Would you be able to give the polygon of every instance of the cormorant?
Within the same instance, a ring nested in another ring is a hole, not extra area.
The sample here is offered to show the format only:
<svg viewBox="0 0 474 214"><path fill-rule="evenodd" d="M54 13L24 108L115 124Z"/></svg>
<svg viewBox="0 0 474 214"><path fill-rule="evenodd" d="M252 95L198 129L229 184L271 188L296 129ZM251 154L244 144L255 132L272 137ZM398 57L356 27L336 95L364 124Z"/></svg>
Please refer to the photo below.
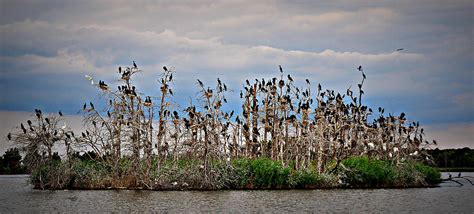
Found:
<svg viewBox="0 0 474 214"><path fill-rule="evenodd" d="M134 60L133 63L134 68L137 68L137 66Z"/></svg>
<svg viewBox="0 0 474 214"><path fill-rule="evenodd" d="M58 112L60 116L63 116L63 114L60 109L59 112Z"/></svg>

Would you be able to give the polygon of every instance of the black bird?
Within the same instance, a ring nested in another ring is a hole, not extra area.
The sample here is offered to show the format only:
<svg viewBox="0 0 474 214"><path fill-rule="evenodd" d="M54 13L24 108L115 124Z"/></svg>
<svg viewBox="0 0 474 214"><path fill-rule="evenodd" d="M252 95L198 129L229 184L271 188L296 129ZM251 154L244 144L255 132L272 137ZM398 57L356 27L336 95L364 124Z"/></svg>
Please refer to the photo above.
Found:
<svg viewBox="0 0 474 214"><path fill-rule="evenodd" d="M86 103L84 103L83 108L83 110L85 110L87 106Z"/></svg>
<svg viewBox="0 0 474 214"><path fill-rule="evenodd" d="M63 112L62 114L61 110L59 110L59 115L62 116L63 116Z"/></svg>
<svg viewBox="0 0 474 214"><path fill-rule="evenodd" d="M173 77L173 76L172 72L169 77L169 81L172 81Z"/></svg>
<svg viewBox="0 0 474 214"><path fill-rule="evenodd" d="M448 172L449 176L449 180L453 179L452 178L452 175L449 173Z"/></svg>
<svg viewBox="0 0 474 214"><path fill-rule="evenodd" d="M322 88L320 84L318 82L318 91L321 91Z"/></svg>
<svg viewBox="0 0 474 214"><path fill-rule="evenodd" d="M357 69L357 70L362 71L362 66L359 66Z"/></svg>
<svg viewBox="0 0 474 214"><path fill-rule="evenodd" d="M122 71L122 70L120 66L118 67L119 73L120 75Z"/></svg>
<svg viewBox="0 0 474 214"><path fill-rule="evenodd" d="M403 48L400 48L396 49L396 51L400 51L405 50Z"/></svg>
<svg viewBox="0 0 474 214"><path fill-rule="evenodd" d="M306 79L306 83L309 84L310 84L310 83L309 79Z"/></svg>
<svg viewBox="0 0 474 214"><path fill-rule="evenodd" d="M81 133L83 138L86 138L86 134L83 132Z"/></svg>
<svg viewBox="0 0 474 214"><path fill-rule="evenodd" d="M283 72L283 70L281 65L279 65L279 69L282 74Z"/></svg>
<svg viewBox="0 0 474 214"><path fill-rule="evenodd" d="M177 111L173 111L173 114L176 119L179 119L179 116Z"/></svg>
<svg viewBox="0 0 474 214"><path fill-rule="evenodd" d="M21 122L21 128L24 134L26 134L26 130L23 124Z"/></svg>
<svg viewBox="0 0 474 214"><path fill-rule="evenodd" d="M288 77L288 81L289 79L292 83L293 81L293 80L291 76L290 75L289 73L287 77Z"/></svg>
<svg viewBox="0 0 474 214"><path fill-rule="evenodd" d="M46 123L49 125L50 125L50 123L49 118L45 118Z"/></svg>
<svg viewBox="0 0 474 214"><path fill-rule="evenodd" d="M163 66L163 70L165 71L169 71L168 70L166 66ZM135 65L135 67L136 67L136 66Z"/></svg>
<svg viewBox="0 0 474 214"><path fill-rule="evenodd" d="M169 93L173 96L173 93L171 89L169 89Z"/></svg>
<svg viewBox="0 0 474 214"><path fill-rule="evenodd" d="M8 133L7 137L9 141L12 139L11 134L12 133Z"/></svg>
<svg viewBox="0 0 474 214"><path fill-rule="evenodd" d="M31 120L27 120L28 125L31 126L32 124Z"/></svg>
<svg viewBox="0 0 474 214"><path fill-rule="evenodd" d="M458 173L458 178L461 177L461 172Z"/></svg>
<svg viewBox="0 0 474 214"><path fill-rule="evenodd" d="M134 60L133 63L134 68L137 68L137 66Z"/></svg>
<svg viewBox="0 0 474 214"><path fill-rule="evenodd" d="M246 81L247 85L250 85L250 83L248 79Z"/></svg>
<svg viewBox="0 0 474 214"><path fill-rule="evenodd" d="M202 87L203 87L203 83L198 79L197 80L198 84Z"/></svg>
<svg viewBox="0 0 474 214"><path fill-rule="evenodd" d="M90 102L91 109L94 109L94 106L92 102Z"/></svg>

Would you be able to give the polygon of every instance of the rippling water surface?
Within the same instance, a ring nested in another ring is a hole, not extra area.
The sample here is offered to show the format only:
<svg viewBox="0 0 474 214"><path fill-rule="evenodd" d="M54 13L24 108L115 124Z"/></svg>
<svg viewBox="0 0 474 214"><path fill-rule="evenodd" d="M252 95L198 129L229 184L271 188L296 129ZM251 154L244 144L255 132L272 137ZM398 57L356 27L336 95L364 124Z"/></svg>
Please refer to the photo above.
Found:
<svg viewBox="0 0 474 214"><path fill-rule="evenodd" d="M356 189L306 190L258 191L130 191L126 190L88 191L67 190L53 191L32 190L27 183L28 176L0 176L0 213L9 212L114 212L140 212L144 211L173 212L232 212L236 213L247 212L329 212L358 213L362 212L389 213L411 212L422 213L474 213L474 186L466 181L462 181L463 186L453 182L443 183L441 187L433 188L393 189ZM474 176L474 173L463 173L463 175ZM443 176L448 176L444 172Z"/></svg>

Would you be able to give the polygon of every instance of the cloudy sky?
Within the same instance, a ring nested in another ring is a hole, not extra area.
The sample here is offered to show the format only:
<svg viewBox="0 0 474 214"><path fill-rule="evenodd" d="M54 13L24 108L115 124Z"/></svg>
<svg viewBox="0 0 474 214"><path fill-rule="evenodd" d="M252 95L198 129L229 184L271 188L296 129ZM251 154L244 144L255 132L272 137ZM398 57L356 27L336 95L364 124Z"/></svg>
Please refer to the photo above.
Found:
<svg viewBox="0 0 474 214"><path fill-rule="evenodd" d="M382 106L390 113L406 112L408 117L423 124L430 138L438 139L441 148L474 147L474 61L473 38L474 26L474 1L424 1L253 1L132 1L34 1L0 0L0 92L1 142L5 145L5 136L18 122L28 117L33 109L40 108L47 112L56 112L60 109L71 117L72 123L81 124L77 115L83 103L90 101L99 102L101 95L84 78L85 73L116 87L117 66L130 66L133 59L144 72L135 80L143 93L158 95L157 81L163 65L175 68L175 102L183 104L196 94L195 82L197 78L208 84L213 84L218 76L237 92L231 96L230 106L238 106L237 96L244 80L278 75L278 65L282 65L286 72L290 72L298 84L303 85L305 77L320 83L323 87L343 91L349 87L354 88L361 79L356 67L363 65L368 77L366 84L366 104L374 108Z"/></svg>

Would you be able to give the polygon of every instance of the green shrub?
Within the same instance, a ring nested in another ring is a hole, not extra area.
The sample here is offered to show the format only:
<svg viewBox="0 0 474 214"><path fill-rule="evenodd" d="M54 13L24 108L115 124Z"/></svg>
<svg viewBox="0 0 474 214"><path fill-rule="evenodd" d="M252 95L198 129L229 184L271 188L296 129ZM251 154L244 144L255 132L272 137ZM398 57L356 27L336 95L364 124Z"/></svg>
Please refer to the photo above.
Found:
<svg viewBox="0 0 474 214"><path fill-rule="evenodd" d="M441 175L438 169L428 166L424 165L420 163L415 163L415 168L424 175L425 181L429 184L437 184L441 182Z"/></svg>
<svg viewBox="0 0 474 214"><path fill-rule="evenodd" d="M395 165L388 161L376 160L369 160L368 157L363 156L361 157L351 157L346 159L342 162L349 170L346 174L346 182L353 186L366 187L379 187L392 185L395 180L396 176L396 170Z"/></svg>

